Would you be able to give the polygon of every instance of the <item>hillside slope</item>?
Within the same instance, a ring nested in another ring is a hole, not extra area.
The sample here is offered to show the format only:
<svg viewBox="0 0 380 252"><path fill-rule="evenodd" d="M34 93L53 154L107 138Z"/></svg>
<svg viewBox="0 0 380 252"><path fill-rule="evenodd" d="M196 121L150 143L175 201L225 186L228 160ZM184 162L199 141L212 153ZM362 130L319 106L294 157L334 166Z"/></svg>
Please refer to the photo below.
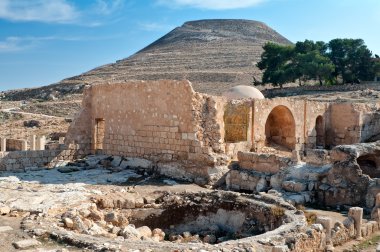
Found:
<svg viewBox="0 0 380 252"><path fill-rule="evenodd" d="M186 22L180 27L176 28L164 36L128 58L120 60L115 63L102 66L77 76L66 79L56 84L36 89L28 89L7 94L8 98L20 100L32 97L46 98L51 94L58 96L70 93L79 93L84 85L99 82L135 80L180 79L187 79L191 81L196 91L213 94L219 94L230 87L241 84L250 85L254 77L260 79L261 74L255 65L263 51L262 47L266 42L270 41L282 44L290 44L291 42L264 23L256 21L220 19L221 20L203 20Z"/></svg>

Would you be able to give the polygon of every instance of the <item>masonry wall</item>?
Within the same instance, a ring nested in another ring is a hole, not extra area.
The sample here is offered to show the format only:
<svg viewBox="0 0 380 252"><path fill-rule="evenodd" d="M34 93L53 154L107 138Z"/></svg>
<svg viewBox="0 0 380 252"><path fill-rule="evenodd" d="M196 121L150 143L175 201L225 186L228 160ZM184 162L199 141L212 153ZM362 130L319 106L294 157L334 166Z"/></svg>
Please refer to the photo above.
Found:
<svg viewBox="0 0 380 252"><path fill-rule="evenodd" d="M357 104L349 103L335 103L330 105L330 123L326 130L327 138L327 144L334 146L344 144L351 144L360 142L361 129L360 122L360 109L358 110Z"/></svg>
<svg viewBox="0 0 380 252"><path fill-rule="evenodd" d="M6 139L6 150L9 151L20 151L27 147L26 145L26 141L25 140L11 139Z"/></svg>
<svg viewBox="0 0 380 252"><path fill-rule="evenodd" d="M316 122L318 117L321 116L323 121L323 125L324 139L324 146L326 146L326 129L330 123L329 108L330 104L321 102L305 101L305 130L304 135L305 133L305 148L316 148L317 136Z"/></svg>
<svg viewBox="0 0 380 252"><path fill-rule="evenodd" d="M53 150L27 151L18 151L4 152L0 152L0 171L12 171L21 172L29 170L34 170L54 167L58 164L64 160L66 161L71 160L78 157L78 153L75 149L69 150L66 149L65 146L61 146L59 149Z"/></svg>
<svg viewBox="0 0 380 252"><path fill-rule="evenodd" d="M380 132L380 103L375 103L377 104L365 104L361 105L361 114L360 118L361 130L361 142L372 141L378 140L378 139Z"/></svg>
<svg viewBox="0 0 380 252"><path fill-rule="evenodd" d="M86 88L82 111L72 125L66 137L65 144L74 144L85 153L98 153L113 155L145 158L157 162L181 162L183 168L188 169L194 174L206 175L206 167L213 167L218 161L213 155L223 154L225 150L224 141L224 125L223 118L226 101L224 98L195 93L188 81L142 81L117 84L94 85ZM103 136L99 138L97 126L99 119L104 125ZM98 144L100 138L103 143Z"/></svg>
<svg viewBox="0 0 380 252"><path fill-rule="evenodd" d="M300 144L304 143L304 108L305 104L304 101L286 98L278 98L274 99L255 100L253 103L253 140L252 140L255 150L259 150L266 145L266 136L265 127L268 117L272 110L278 106L284 106L289 109L294 119L295 127L296 144L297 148L300 148Z"/></svg>

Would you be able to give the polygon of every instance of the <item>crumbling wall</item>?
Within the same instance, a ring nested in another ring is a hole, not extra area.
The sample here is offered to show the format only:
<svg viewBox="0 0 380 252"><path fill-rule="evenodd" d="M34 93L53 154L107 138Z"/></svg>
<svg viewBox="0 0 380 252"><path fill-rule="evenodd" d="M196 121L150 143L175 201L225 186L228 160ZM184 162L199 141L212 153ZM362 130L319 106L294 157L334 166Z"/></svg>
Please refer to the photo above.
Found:
<svg viewBox="0 0 380 252"><path fill-rule="evenodd" d="M354 104L350 103L333 103L330 107L330 124L328 125L326 135L327 133L326 144L333 146L344 144L351 144L360 142L360 133L361 129L360 124L360 111L357 110Z"/></svg>
<svg viewBox="0 0 380 252"><path fill-rule="evenodd" d="M195 93L188 81L172 81L164 80L150 82L140 81L117 84L94 85L86 89L82 112L73 123L66 137L66 144L78 144L80 149L87 153L100 153L109 155L135 157L143 158L151 160L166 167L170 163L174 164L165 170L175 170L186 168L192 174L196 174L208 177L207 168L226 162L217 156L224 154L225 149L224 142L224 124L223 119L226 100L221 97L215 97L203 94ZM103 123L101 133L97 125L98 121ZM99 139L104 142L98 144ZM102 134L101 138L97 134Z"/></svg>
<svg viewBox="0 0 380 252"><path fill-rule="evenodd" d="M54 167L65 161L69 161L79 157L77 152L75 149L67 150L63 145L59 149L51 150L22 151L0 152L0 171L10 171L21 172L29 170L35 170Z"/></svg>
<svg viewBox="0 0 380 252"><path fill-rule="evenodd" d="M90 86L86 86L84 89L81 111L76 115L67 132L65 140L65 145L69 147L71 146L75 148L80 150L84 154L91 154L92 130L92 95Z"/></svg>
<svg viewBox="0 0 380 252"><path fill-rule="evenodd" d="M377 140L379 140L380 130L380 103L375 103L377 104L362 104L360 108L361 110L360 125L361 123L361 142L369 142Z"/></svg>
<svg viewBox="0 0 380 252"><path fill-rule="evenodd" d="M26 142L25 140L15 139L6 139L6 150L9 151L21 151L26 150L27 146Z"/></svg>
<svg viewBox="0 0 380 252"><path fill-rule="evenodd" d="M225 132L225 142L227 143L242 142L251 140L251 101L247 100L234 100L229 102L226 106L224 114Z"/></svg>
<svg viewBox="0 0 380 252"><path fill-rule="evenodd" d="M328 112L329 103L320 102L306 101L305 110L305 133L304 131L305 137L305 147L310 149L312 148L316 148L317 144L317 137L322 138L323 146L324 148L326 144L326 129L330 122L330 118ZM317 122L317 118L320 118L321 122L322 122L321 129L318 130Z"/></svg>

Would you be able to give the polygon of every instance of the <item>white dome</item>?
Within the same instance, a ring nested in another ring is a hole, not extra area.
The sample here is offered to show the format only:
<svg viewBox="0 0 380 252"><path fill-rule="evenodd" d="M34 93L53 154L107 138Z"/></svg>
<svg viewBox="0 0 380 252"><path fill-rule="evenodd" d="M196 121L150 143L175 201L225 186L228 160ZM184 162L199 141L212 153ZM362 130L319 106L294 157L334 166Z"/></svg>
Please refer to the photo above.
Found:
<svg viewBox="0 0 380 252"><path fill-rule="evenodd" d="M231 88L227 91L223 93L223 96L227 97L228 100L239 99L251 98L256 99L263 99L265 98L263 94L257 89L255 87L243 85L238 85L240 86L235 86Z"/></svg>

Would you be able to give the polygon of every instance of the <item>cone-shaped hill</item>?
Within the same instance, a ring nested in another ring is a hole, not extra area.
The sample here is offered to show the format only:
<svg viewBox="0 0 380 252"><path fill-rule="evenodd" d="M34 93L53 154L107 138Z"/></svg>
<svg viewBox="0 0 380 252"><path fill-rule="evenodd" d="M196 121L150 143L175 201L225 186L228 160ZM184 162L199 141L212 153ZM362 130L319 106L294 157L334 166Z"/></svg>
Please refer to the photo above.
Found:
<svg viewBox="0 0 380 252"><path fill-rule="evenodd" d="M56 84L37 89L20 91L11 95L13 99L22 99L28 97L34 97L42 94L46 95L53 92L62 94L80 92L82 84L123 80L189 79L192 83L196 91L214 94L220 94L232 86L241 85L250 85L254 78L261 79L261 73L255 66L263 51L262 46L269 41L284 44L291 44L291 42L262 22L246 20L214 19L216 20L203 20L187 22L180 27L176 28L164 36L128 58L120 60L115 63L99 67L77 76L65 79Z"/></svg>

